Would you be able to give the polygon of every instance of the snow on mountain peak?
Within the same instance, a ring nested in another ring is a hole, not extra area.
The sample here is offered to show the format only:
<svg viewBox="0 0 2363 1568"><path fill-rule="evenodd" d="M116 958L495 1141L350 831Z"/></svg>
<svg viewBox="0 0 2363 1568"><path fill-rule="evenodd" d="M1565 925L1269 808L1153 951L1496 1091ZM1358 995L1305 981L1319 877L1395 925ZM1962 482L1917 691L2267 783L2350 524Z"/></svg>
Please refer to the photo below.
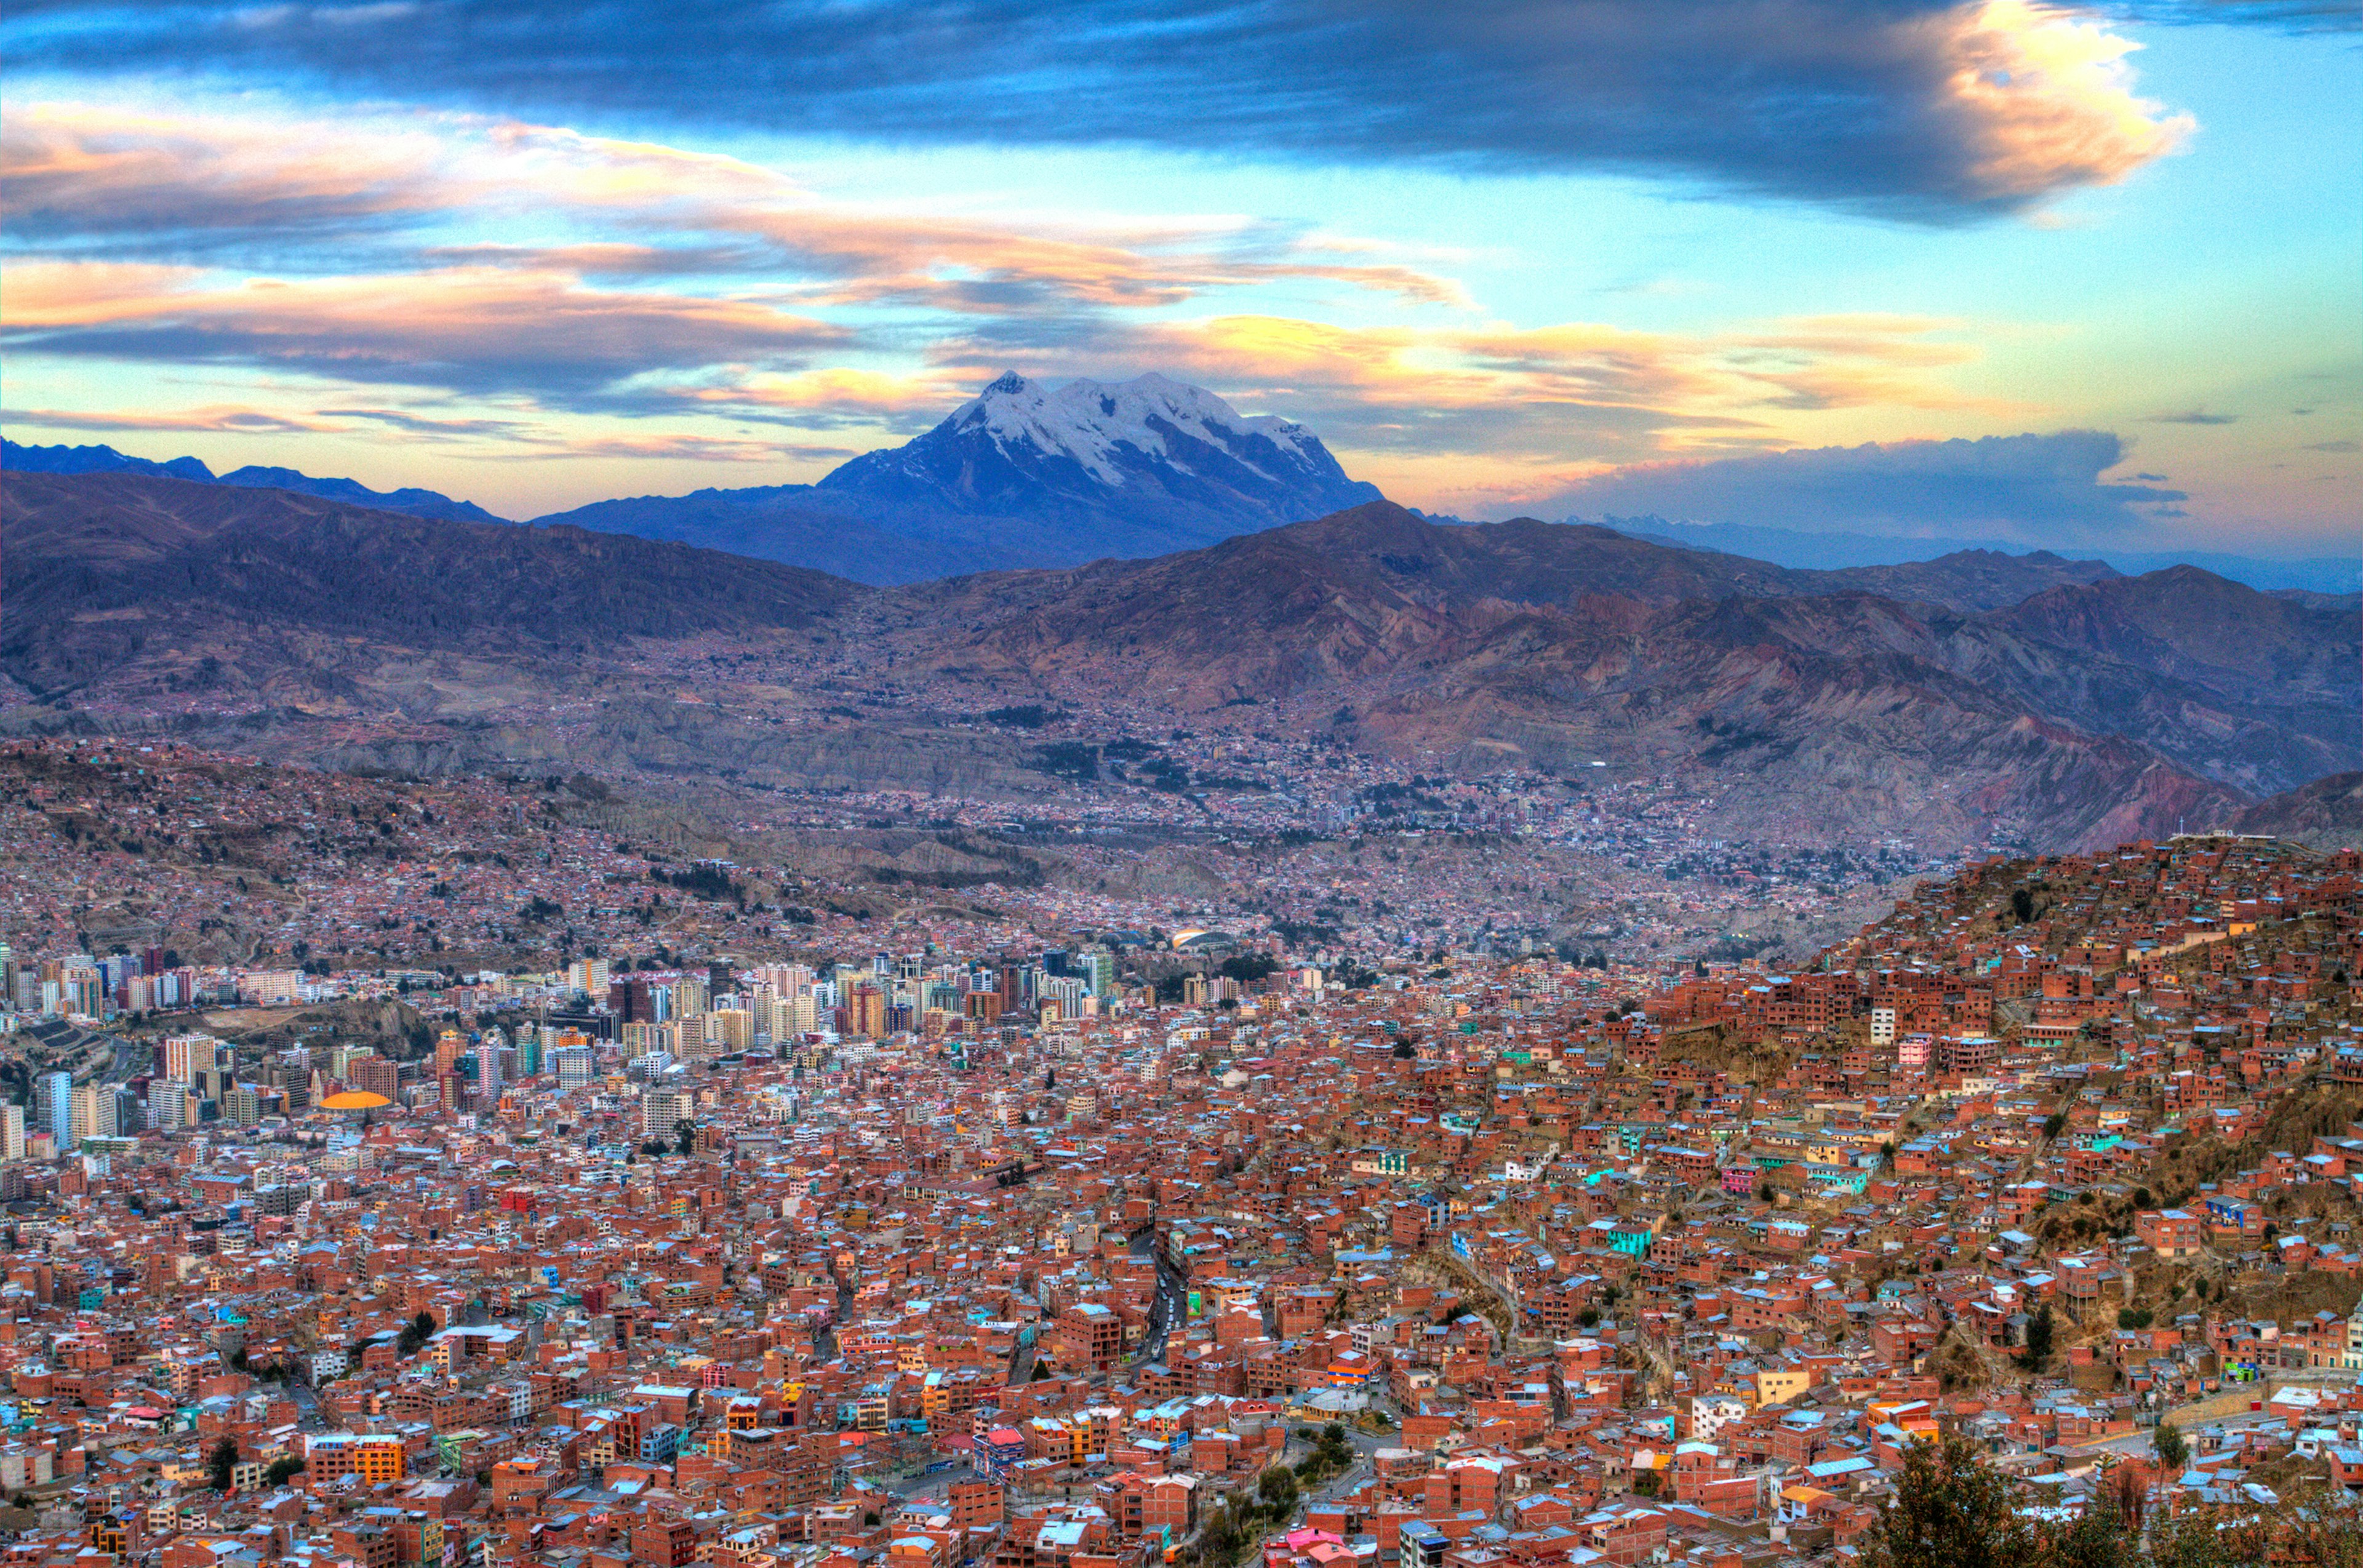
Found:
<svg viewBox="0 0 2363 1568"><path fill-rule="evenodd" d="M1004 451L1019 445L1072 459L1103 484L1117 487L1126 483L1117 449L1126 445L1146 455L1176 462L1159 424L1227 451L1237 461L1272 479L1241 450L1244 439L1260 436L1287 451L1302 456L1312 439L1303 427L1274 416L1242 417L1216 395L1152 373L1118 384L1077 380L1055 390L1008 371L950 417L948 426L963 432L981 427Z"/></svg>

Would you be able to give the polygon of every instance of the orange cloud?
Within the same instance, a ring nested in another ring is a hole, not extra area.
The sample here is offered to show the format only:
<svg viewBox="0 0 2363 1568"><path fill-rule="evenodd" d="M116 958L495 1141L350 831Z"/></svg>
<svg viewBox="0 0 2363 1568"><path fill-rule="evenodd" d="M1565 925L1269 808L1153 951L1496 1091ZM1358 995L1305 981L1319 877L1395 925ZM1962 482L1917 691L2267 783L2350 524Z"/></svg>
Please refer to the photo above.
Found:
<svg viewBox="0 0 2363 1568"><path fill-rule="evenodd" d="M19 350L274 365L356 380L446 385L472 390L517 389L591 393L644 373L706 365L751 351L790 359L849 339L843 328L754 302L669 294L588 289L566 274L468 268L391 275L293 280L252 278L227 286L202 284L189 270L102 263L34 262L11 270L5 339Z"/></svg>
<svg viewBox="0 0 2363 1568"><path fill-rule="evenodd" d="M1943 31L1942 56L1948 67L1946 98L1969 152L1966 183L1982 200L2029 200L2079 186L2113 183L2179 146L2196 126L2189 115L2165 115L2161 105L2136 96L2124 58L2137 46L2107 31L2104 24L2064 8L2024 0L1988 0L1972 9L1936 17L1919 26Z"/></svg>
<svg viewBox="0 0 2363 1568"><path fill-rule="evenodd" d="M981 315L1033 313L1052 306L1134 309L1170 306L1206 292L1288 279L1315 280L1429 304L1466 304L1458 283L1397 263L1356 260L1369 242L1291 238L1234 217L1088 220L1029 214L986 221L819 200L784 173L732 157L587 135L562 128L416 115L389 124L292 128L278 121L205 115L174 117L83 105L38 103L6 116L6 195L17 236L71 250L101 239L121 250L169 235L257 233L272 244L331 229L388 244L383 219L416 220L485 206L612 231L537 246L424 244L416 252L430 262L632 275L787 276L804 306L897 304Z"/></svg>

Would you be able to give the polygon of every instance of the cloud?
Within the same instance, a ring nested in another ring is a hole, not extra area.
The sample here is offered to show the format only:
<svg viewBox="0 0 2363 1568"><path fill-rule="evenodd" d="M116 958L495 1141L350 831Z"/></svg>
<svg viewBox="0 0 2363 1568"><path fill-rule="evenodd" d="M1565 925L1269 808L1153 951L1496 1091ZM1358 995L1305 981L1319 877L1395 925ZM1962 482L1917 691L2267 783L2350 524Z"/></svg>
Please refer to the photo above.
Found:
<svg viewBox="0 0 2363 1568"><path fill-rule="evenodd" d="M1028 373L1121 375L1148 364L1214 388L1242 407L1274 409L1311 424L1329 443L1352 451L1475 455L1525 464L1630 462L1680 452L1758 450L1781 441L1768 422L1783 415L1852 407L1985 408L1948 387L1946 372L1976 357L1957 323L1909 317L1813 317L1703 333L1647 333L1584 321L1528 329L1346 326L1286 317L1235 316L1181 321L1090 321L1073 334L1037 339L1018 322L938 341L929 361L940 373L970 385L1012 366Z"/></svg>
<svg viewBox="0 0 2363 1568"><path fill-rule="evenodd" d="M1080 308L1130 309L1172 306L1206 291L1308 279L1427 304L1466 305L1457 283L1396 261L1365 259L1374 247L1348 236L1309 236L1231 216L1145 219L1017 213L993 221L818 201L786 174L737 158L517 122L416 115L316 125L258 117L131 112L89 104L38 102L6 113L0 184L13 249L54 256L102 255L117 262L165 258L227 265L242 257L263 270L317 272L482 269L564 273L604 280L788 279L800 307L901 306L970 315L1039 315ZM441 226L492 210L514 227L577 231L525 244L451 239Z"/></svg>
<svg viewBox="0 0 2363 1568"><path fill-rule="evenodd" d="M5 417L8 425L88 431L173 431L216 433L344 433L351 428L331 420L236 406L211 406L173 412L155 413L98 413L40 409L10 408Z"/></svg>
<svg viewBox="0 0 2363 1568"><path fill-rule="evenodd" d="M0 197L12 246L51 250L101 247L115 257L198 253L264 243L282 250L316 246L328 238L387 232L435 208L464 200L471 194L449 162L445 140L415 127L308 128L301 134L264 119L185 117L73 103L12 102L0 124Z"/></svg>
<svg viewBox="0 0 2363 1568"><path fill-rule="evenodd" d="M2195 409L2185 411L2155 415L2146 417L2146 422L2198 426L2224 426L2237 422L2239 415L2213 413Z"/></svg>
<svg viewBox="0 0 2363 1568"><path fill-rule="evenodd" d="M261 366L360 382L429 386L475 393L515 391L586 406L638 375L752 357L792 365L816 350L845 347L848 330L755 302L654 293L594 290L565 274L467 269L394 275L294 280L254 278L226 286L210 284L184 268L37 261L10 266L7 317L0 339L14 351L145 361Z"/></svg>
<svg viewBox="0 0 2363 1568"><path fill-rule="evenodd" d="M760 463L776 463L783 454L804 455L795 449L749 439L677 433L655 435L581 436L541 450L520 450L503 455L524 460L607 458Z"/></svg>
<svg viewBox="0 0 2363 1568"><path fill-rule="evenodd" d="M2242 24L2275 27L2292 32L2338 32L2363 29L2363 14L2348 0L2116 0L2103 7L2111 13L2140 21L2194 24Z"/></svg>
<svg viewBox="0 0 2363 1568"><path fill-rule="evenodd" d="M487 417L448 418L425 416L403 410L359 407L320 409L324 417L372 421L431 439L538 439L534 428L518 420Z"/></svg>
<svg viewBox="0 0 2363 1568"><path fill-rule="evenodd" d="M931 145L1120 145L1334 162L1417 162L1470 171L1639 172L1936 221L2020 208L2070 189L2114 182L2172 149L2188 122L2136 95L2123 61L2128 46L2100 19L2024 0L1108 0L1059 6L1017 0L750 7L717 0L623 0L591 7L563 0L428 0L385 7L297 2L208 11L107 0L27 0L3 33L15 69L203 73L505 113L576 114ZM2223 7L2217 13L2285 21L2302 6Z"/></svg>
<svg viewBox="0 0 2363 1568"><path fill-rule="evenodd" d="M1754 454L1717 461L1639 463L1586 479L1556 499L1556 509L1586 516L1655 516L1671 519L1895 535L1952 534L1968 528L2038 543L2062 538L2124 539L2187 497L2180 491L2102 479L2125 454L2120 437L2101 431L2068 430L1974 439L1911 441Z"/></svg>

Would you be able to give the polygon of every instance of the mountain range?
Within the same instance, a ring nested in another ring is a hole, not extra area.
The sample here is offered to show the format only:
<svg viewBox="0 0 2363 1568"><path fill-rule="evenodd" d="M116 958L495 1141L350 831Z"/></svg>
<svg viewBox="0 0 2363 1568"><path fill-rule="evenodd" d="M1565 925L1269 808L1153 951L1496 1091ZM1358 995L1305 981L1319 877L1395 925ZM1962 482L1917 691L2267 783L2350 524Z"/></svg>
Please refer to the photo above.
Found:
<svg viewBox="0 0 2363 1568"><path fill-rule="evenodd" d="M811 568L871 585L900 585L980 571L1072 567L1101 559L1151 559L1381 500L1375 486L1351 479L1311 430L1274 416L1242 417L1216 395L1151 373L1117 384L1078 380L1055 388L1012 373L998 378L919 438L853 458L817 482L608 499L532 519L692 545ZM1995 574L1977 607L2014 602L2060 569L2087 581L2188 563L2290 597L2352 593L2363 576L2354 558L2286 559L2106 550L2107 559L2056 567L2057 557L2002 541L1887 538L1645 517L1600 520L1624 536L1809 572L1889 570L1854 581L1896 596L1913 597L1925 563L1945 558L1943 602L1958 603L1968 559L1984 560ZM477 505L418 487L381 493L354 481L251 464L217 476L197 457L152 462L102 446L28 446L6 441L0 469L67 474L116 472L294 492L411 516L475 522L505 521Z"/></svg>
<svg viewBox="0 0 2363 1568"><path fill-rule="evenodd" d="M231 486L285 490L392 513L459 521L495 523L505 521L474 504L417 487L379 493L348 478L318 478L284 467L248 465L217 476L198 458L185 456L161 462L128 456L106 445L36 447L0 439L0 468L16 472L72 475L107 473L142 474Z"/></svg>
<svg viewBox="0 0 2363 1568"><path fill-rule="evenodd" d="M876 585L915 582L972 570L1072 565L1106 556L1148 558L1322 515L1379 497L1377 487L1349 479L1318 439L1302 426L1272 416L1241 417L1216 395L1153 374L1116 384L1078 380L1055 389L1011 373L1001 376L929 431L904 445L857 456L814 484L773 485L604 501L533 520L684 543L806 566ZM217 476L194 456L157 463L101 447L30 447L6 443L5 468L31 473L130 473L232 485L278 488L412 516L475 522L504 521L477 506L423 489L375 492L349 479L319 479L287 469L248 467Z"/></svg>
<svg viewBox="0 0 2363 1568"><path fill-rule="evenodd" d="M1724 835L1980 843L1996 832L2058 848L2234 820L2260 799L2363 767L2362 600L2269 595L2189 566L2127 578L2094 562L1973 552L1903 566L1816 572L1662 544L1592 525L1443 525L1382 501L1168 555L877 588L801 568L567 525L527 527L401 517L319 497L134 473L7 474L0 483L0 673L28 698L1 726L154 725L315 761L421 768L586 766L780 786L1021 793L1042 785L1026 736L979 732L972 716L995 705L1088 706L1146 722L1275 729L1444 769L1590 769L1616 779L1682 774L1712 782L1717 798L1700 827ZM2287 807L2310 824L2352 807L2351 788Z"/></svg>
<svg viewBox="0 0 2363 1568"><path fill-rule="evenodd" d="M1687 549L1706 549L1743 554L1794 567L1829 569L1906 563L1971 550L2014 555L2025 552L2025 545L1999 539L1866 535L1841 531L1816 531L1741 523L1676 522L1654 516L1622 517L1611 516L1595 519L1570 517L1568 523L1593 520L1627 533ZM2131 575L2180 564L2194 565L2261 589L2345 595L2363 587L2363 556L2260 557L2217 551L2158 551L2111 545L2103 551L2112 568Z"/></svg>

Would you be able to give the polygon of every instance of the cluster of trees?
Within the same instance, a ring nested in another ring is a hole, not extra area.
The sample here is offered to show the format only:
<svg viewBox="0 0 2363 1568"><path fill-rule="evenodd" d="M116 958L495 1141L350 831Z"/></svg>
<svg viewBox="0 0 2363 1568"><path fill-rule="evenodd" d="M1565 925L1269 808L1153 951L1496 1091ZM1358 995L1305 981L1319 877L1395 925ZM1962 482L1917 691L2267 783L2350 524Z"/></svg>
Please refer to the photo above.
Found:
<svg viewBox="0 0 2363 1568"><path fill-rule="evenodd" d="M1295 1513L1306 1487L1314 1486L1351 1466L1354 1453L1343 1426L1331 1421L1315 1436L1310 1428L1301 1429L1298 1436L1314 1441L1313 1450L1292 1466L1274 1463L1259 1473L1253 1490L1231 1497L1204 1521L1193 1551L1193 1562L1206 1568L1225 1568L1236 1562L1266 1525L1285 1524Z"/></svg>
<svg viewBox="0 0 2363 1568"><path fill-rule="evenodd" d="M400 1356L406 1358L416 1353L435 1332L435 1325L431 1314L422 1310L402 1328L397 1337L396 1348Z"/></svg>
<svg viewBox="0 0 2363 1568"><path fill-rule="evenodd" d="M1958 1437L1910 1450L1892 1500L1862 1544L1862 1568L2242 1568L2269 1563L2305 1564L2309 1568L2363 1568L2363 1505L2340 1490L2293 1499L2274 1509L2211 1507L2151 1518L2147 1486L2136 1466L2121 1466L2078 1518L2023 1516L2014 1482L1986 1462L1974 1444ZM2185 1457L2184 1441L2170 1425L2159 1428L2156 1447L2169 1470Z"/></svg>
<svg viewBox="0 0 2363 1568"><path fill-rule="evenodd" d="M1350 1467L1355 1457L1343 1425L1334 1421L1325 1424L1316 1439L1309 1429L1301 1429L1298 1436L1315 1440L1314 1450L1295 1465L1295 1473L1308 1484L1316 1485Z"/></svg>
<svg viewBox="0 0 2363 1568"><path fill-rule="evenodd" d="M209 1484L215 1491L227 1494L233 1490L235 1468L239 1462L239 1447L233 1437L222 1436L207 1446L205 1454ZM268 1466L262 1482L266 1488L278 1486L307 1468L304 1460L292 1456L283 1456Z"/></svg>

